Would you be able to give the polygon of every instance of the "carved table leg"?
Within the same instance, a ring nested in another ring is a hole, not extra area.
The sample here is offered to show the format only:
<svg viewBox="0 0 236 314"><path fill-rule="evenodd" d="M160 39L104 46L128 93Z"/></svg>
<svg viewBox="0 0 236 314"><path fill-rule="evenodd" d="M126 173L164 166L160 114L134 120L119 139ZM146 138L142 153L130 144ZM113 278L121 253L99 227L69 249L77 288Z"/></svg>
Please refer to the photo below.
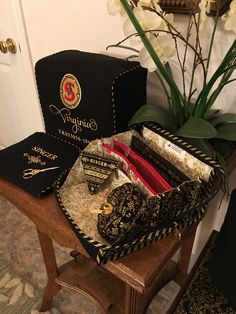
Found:
<svg viewBox="0 0 236 314"><path fill-rule="evenodd" d="M52 302L54 296L60 291L61 287L55 281L58 275L58 270L55 255L54 249L52 241L48 236L37 229L38 236L43 256L46 270L48 278L48 282L46 288L44 289L44 293L40 311L46 311L49 309Z"/></svg>
<svg viewBox="0 0 236 314"><path fill-rule="evenodd" d="M141 301L145 301L143 299L143 295L127 284L126 285L125 303L125 307L124 314L140 314L144 313L145 304Z"/></svg>

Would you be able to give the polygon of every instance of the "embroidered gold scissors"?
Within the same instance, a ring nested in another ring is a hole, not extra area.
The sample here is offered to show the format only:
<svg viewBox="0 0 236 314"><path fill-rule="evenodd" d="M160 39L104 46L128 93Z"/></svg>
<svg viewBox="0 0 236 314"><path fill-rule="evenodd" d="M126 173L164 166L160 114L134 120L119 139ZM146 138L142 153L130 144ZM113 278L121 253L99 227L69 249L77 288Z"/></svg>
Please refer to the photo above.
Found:
<svg viewBox="0 0 236 314"><path fill-rule="evenodd" d="M23 171L23 178L25 179L29 179L38 174L39 173L44 172L46 171L56 169L61 167L56 166L58 167L52 167L41 169L34 169L30 168Z"/></svg>

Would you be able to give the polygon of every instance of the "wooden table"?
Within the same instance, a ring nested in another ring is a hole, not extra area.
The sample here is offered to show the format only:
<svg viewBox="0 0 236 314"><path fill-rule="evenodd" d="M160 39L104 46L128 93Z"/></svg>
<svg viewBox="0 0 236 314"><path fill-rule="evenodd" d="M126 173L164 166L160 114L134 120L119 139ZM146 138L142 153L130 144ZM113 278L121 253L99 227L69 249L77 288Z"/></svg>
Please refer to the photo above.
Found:
<svg viewBox="0 0 236 314"><path fill-rule="evenodd" d="M34 223L36 227L43 256L48 277L48 282L44 292L42 304L40 310L45 311L49 309L53 298L63 286L87 296L98 308L103 313L124 313L128 314L141 313L145 312L152 299L161 288L171 280L175 280L178 284L183 285L187 277L187 270L190 258L197 225L188 228L183 234L181 239L171 236L157 242L138 251L101 266L97 266L89 257L67 222L60 209L54 196L54 194L40 199L32 196L18 187L0 178L0 194L12 203ZM73 249L80 253L77 259L73 259L67 263L59 267L57 265L52 239L53 239L61 245ZM172 258L180 247L179 262L172 262Z"/></svg>

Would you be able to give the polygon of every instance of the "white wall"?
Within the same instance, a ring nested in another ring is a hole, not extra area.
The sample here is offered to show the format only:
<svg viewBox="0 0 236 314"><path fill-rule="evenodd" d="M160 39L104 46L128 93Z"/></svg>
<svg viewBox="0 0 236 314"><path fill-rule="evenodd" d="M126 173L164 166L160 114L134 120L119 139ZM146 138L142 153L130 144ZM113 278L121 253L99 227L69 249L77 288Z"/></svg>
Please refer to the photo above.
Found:
<svg viewBox="0 0 236 314"><path fill-rule="evenodd" d="M123 38L122 25L119 17L114 18L107 13L106 4L106 0L88 0L84 1L80 0L22 0L22 4L26 26L32 57L34 63L42 57L61 50L71 49L75 49L92 52L105 52L107 45L115 43ZM124 54L124 51L118 51Z"/></svg>
<svg viewBox="0 0 236 314"><path fill-rule="evenodd" d="M84 1L80 0L21 0L33 63L45 56L61 50L71 49L75 49L92 52L105 53L107 45L113 44L124 38L123 31L123 19L118 14L114 17L109 15L107 11L106 4L107 0L88 0ZM213 52L212 59L216 65L218 64L225 52L225 48L230 46L235 35L231 32L225 32L221 25L217 31L215 42L218 44ZM234 105L236 100L236 94L231 86L227 86L225 94L220 96L216 104L216 108L222 108L227 112L236 112L236 106ZM162 106L166 101L162 94L159 83L154 75L149 76L148 95L149 102L156 103ZM180 71L176 60L172 60L173 70L176 77L177 84L181 84L182 80L180 76ZM126 56L131 54L129 51L121 49L109 49L108 53ZM177 15L176 19L179 24L184 30L187 23L187 16ZM203 47L209 46L209 35L207 31L203 31ZM201 87L202 78L200 77L196 80L196 87ZM191 57L186 66L188 70L193 66ZM210 22L208 32L213 23ZM189 83L191 78L187 76Z"/></svg>

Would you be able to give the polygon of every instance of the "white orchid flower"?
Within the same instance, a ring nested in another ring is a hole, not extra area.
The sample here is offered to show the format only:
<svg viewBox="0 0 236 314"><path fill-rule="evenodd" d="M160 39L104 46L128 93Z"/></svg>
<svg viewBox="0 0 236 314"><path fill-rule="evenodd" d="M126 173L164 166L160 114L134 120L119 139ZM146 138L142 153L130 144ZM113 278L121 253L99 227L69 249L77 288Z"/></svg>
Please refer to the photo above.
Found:
<svg viewBox="0 0 236 314"><path fill-rule="evenodd" d="M152 45L160 60L164 63L168 62L170 58L174 55L175 51L175 43L171 35L167 34L162 34L157 37L153 37L150 41ZM139 61L142 67L146 68L151 72L155 71L157 67L156 66L154 62L146 48L145 47L141 49L139 56Z"/></svg>
<svg viewBox="0 0 236 314"><path fill-rule="evenodd" d="M205 3L206 13L209 14L211 9L211 2L215 2L215 0L206 0Z"/></svg>
<svg viewBox="0 0 236 314"><path fill-rule="evenodd" d="M164 14L165 20L169 22L168 23L172 24L173 26L174 24L174 14L170 13L168 14Z"/></svg>
<svg viewBox="0 0 236 314"><path fill-rule="evenodd" d="M158 4L159 1L157 0L139 0L138 5L140 7L147 7L155 9L157 11L161 12L162 10L160 6Z"/></svg>
<svg viewBox="0 0 236 314"><path fill-rule="evenodd" d="M141 7L137 7L133 9L133 13L134 13L142 28L146 33L147 37L151 37L151 32L147 32L150 30L154 30L163 29L163 19L160 17L154 12L148 11L150 10L145 10ZM123 28L125 36L129 36L136 33L136 31L133 25L130 20L131 19L127 19L124 24ZM132 37L134 38L131 38L131 42L135 44L136 43L140 43L140 39L136 37Z"/></svg>
<svg viewBox="0 0 236 314"><path fill-rule="evenodd" d="M210 7L212 0L201 0L199 4L200 13L198 13L196 14L197 18L200 18L200 30L204 29L207 25L208 19L208 15L210 12Z"/></svg>
<svg viewBox="0 0 236 314"><path fill-rule="evenodd" d="M143 30L158 29L161 25L163 23L163 19L154 12L148 10L144 10L144 9L140 7L135 7L137 8L134 8L133 12L143 29Z"/></svg>
<svg viewBox="0 0 236 314"><path fill-rule="evenodd" d="M122 15L122 16L126 15L125 10L124 10L122 5L120 1L121 0L107 0L107 9L109 14L112 15L116 15L118 13Z"/></svg>
<svg viewBox="0 0 236 314"><path fill-rule="evenodd" d="M136 34L137 32L134 27L132 23L129 18L127 18L124 23L123 26L123 31L126 37L132 36L130 38L130 40L129 38L131 44L134 45L138 45L142 42L139 36L138 35L130 36L133 34Z"/></svg>
<svg viewBox="0 0 236 314"><path fill-rule="evenodd" d="M232 31L236 33L236 0L233 0L230 5L230 9L226 14L222 16L222 20L225 21L225 25L224 26L225 30L230 31Z"/></svg>
<svg viewBox="0 0 236 314"><path fill-rule="evenodd" d="M152 2L154 1L150 0L139 0L138 5L139 6L152 7Z"/></svg>
<svg viewBox="0 0 236 314"><path fill-rule="evenodd" d="M163 28L164 30L168 30L168 24L174 26L175 26L174 19L174 14L171 13L167 14L165 12L164 17L165 21L163 21Z"/></svg>
<svg viewBox="0 0 236 314"><path fill-rule="evenodd" d="M156 1L153 3L153 5L154 9L158 12L163 12L162 8L160 7L158 3L159 1L160 0Z"/></svg>

